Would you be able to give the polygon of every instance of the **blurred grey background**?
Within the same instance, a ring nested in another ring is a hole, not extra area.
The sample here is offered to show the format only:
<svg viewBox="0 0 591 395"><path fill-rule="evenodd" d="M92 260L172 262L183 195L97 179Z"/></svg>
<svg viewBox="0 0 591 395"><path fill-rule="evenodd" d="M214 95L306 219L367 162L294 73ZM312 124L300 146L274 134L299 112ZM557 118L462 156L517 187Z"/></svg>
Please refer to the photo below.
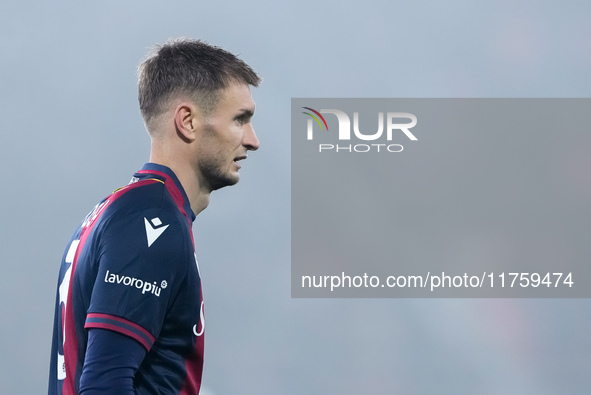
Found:
<svg viewBox="0 0 591 395"><path fill-rule="evenodd" d="M195 222L194 231L203 280L207 331L203 394L583 394L590 393L591 312L589 300L456 300L290 299L290 97L589 97L591 90L591 4L584 1L438 1L416 2L365 1L349 5L339 1L159 2L150 1L42 2L4 0L0 5L0 158L3 169L0 254L2 273L0 394L41 394L46 392L55 291L59 261L71 232L99 199L126 182L148 158L149 141L137 109L135 68L151 44L182 35L201 38L239 54L265 78L263 85L252 93L258 108L253 122L263 146L243 165L241 183L213 194L210 206ZM573 179L581 198L591 198L589 138L572 147Z"/></svg>

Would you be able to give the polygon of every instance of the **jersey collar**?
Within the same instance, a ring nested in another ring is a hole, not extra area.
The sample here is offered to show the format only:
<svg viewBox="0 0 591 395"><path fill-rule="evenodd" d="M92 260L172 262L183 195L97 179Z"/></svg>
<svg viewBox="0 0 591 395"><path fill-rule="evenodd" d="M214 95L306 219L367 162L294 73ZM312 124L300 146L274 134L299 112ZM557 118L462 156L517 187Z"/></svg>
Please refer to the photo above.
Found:
<svg viewBox="0 0 591 395"><path fill-rule="evenodd" d="M192 222L194 221L196 217L191 208L189 200L182 185L173 171L168 167L163 165L152 163L146 163L138 173L142 178L149 174L164 181L167 188L183 214Z"/></svg>

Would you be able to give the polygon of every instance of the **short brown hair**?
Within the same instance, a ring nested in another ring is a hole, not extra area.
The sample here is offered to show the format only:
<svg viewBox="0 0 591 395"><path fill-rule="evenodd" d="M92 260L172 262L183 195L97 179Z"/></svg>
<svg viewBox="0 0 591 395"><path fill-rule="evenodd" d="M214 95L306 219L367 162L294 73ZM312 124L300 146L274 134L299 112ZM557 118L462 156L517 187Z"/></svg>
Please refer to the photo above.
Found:
<svg viewBox="0 0 591 395"><path fill-rule="evenodd" d="M219 96L219 92L233 82L243 83L257 87L261 83L261 78L245 62L229 52L200 40L181 38L169 40L164 45L155 45L149 55L138 67L138 97L140 110L147 125L151 120L166 110L165 104L173 95L184 94L192 98L206 115L215 109Z"/></svg>

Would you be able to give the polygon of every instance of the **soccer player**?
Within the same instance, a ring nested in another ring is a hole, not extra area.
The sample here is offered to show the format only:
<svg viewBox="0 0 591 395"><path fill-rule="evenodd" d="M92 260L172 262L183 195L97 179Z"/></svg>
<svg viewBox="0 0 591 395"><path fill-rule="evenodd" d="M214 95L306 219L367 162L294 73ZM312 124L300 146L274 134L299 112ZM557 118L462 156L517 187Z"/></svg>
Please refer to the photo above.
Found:
<svg viewBox="0 0 591 395"><path fill-rule="evenodd" d="M240 161L247 158L247 151L258 149L259 143L251 123L255 108L249 86L258 86L260 78L247 64L229 52L198 40L178 39L159 46L139 67L139 105L151 142L150 162L135 174L128 185L117 190L98 204L86 217L69 242L63 257L58 280L49 385L49 395L140 394L198 394L201 381L205 323L199 271L193 242L192 225L196 215L206 208L212 191L239 182Z"/></svg>

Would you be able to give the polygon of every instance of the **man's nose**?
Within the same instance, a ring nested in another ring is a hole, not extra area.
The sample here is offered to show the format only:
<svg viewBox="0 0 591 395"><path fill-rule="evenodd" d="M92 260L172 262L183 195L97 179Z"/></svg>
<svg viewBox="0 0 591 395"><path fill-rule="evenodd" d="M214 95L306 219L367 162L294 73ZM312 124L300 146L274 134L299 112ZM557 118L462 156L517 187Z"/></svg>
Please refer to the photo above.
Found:
<svg viewBox="0 0 591 395"><path fill-rule="evenodd" d="M260 143L257 137L253 127L251 124L248 129L245 133L243 141L243 145L249 150L255 151L260 147Z"/></svg>

